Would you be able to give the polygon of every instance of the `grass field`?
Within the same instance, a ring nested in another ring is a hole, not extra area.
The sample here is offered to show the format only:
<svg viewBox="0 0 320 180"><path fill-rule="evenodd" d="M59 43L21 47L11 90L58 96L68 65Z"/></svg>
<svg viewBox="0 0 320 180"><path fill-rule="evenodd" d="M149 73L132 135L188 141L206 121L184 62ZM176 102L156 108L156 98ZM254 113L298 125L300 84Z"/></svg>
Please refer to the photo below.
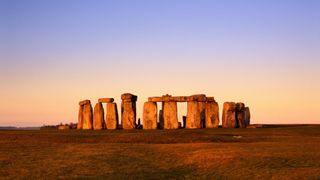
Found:
<svg viewBox="0 0 320 180"><path fill-rule="evenodd" d="M320 125L305 125L301 126L271 126L267 128L245 129L204 129L188 130L184 129L176 130L146 130L84 131L70 130L60 131L56 130L20 131L0 131L0 179L7 179L271 179L320 179Z"/></svg>

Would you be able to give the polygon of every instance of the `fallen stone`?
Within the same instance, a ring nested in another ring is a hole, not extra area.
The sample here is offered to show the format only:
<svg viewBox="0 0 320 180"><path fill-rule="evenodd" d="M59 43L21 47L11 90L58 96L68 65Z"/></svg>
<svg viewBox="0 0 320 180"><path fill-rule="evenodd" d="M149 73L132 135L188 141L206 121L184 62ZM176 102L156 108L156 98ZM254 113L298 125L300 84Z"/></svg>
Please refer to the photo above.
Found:
<svg viewBox="0 0 320 180"><path fill-rule="evenodd" d="M236 104L233 102L225 102L223 105L222 123L222 127L225 128L236 128L237 124L236 117Z"/></svg>
<svg viewBox="0 0 320 180"><path fill-rule="evenodd" d="M157 129L157 103L155 102L146 102L144 103L143 116L143 129Z"/></svg>
<svg viewBox="0 0 320 180"><path fill-rule="evenodd" d="M187 115L185 128L190 129L201 128L201 119L199 105L197 101L190 101L188 102L187 103Z"/></svg>
<svg viewBox="0 0 320 180"><path fill-rule="evenodd" d="M168 102L163 102L163 111L164 125L164 129L178 129L178 125L177 108L177 102L170 101Z"/></svg>
<svg viewBox="0 0 320 180"><path fill-rule="evenodd" d="M106 116L106 128L109 129L117 129L119 123L118 116L118 112L116 103L107 103L106 107L107 111Z"/></svg>
<svg viewBox="0 0 320 180"><path fill-rule="evenodd" d="M110 103L114 102L114 98L99 98L98 101L100 103Z"/></svg>
<svg viewBox="0 0 320 180"><path fill-rule="evenodd" d="M83 106L83 125L82 129L92 129L93 127L93 117L92 108L91 104L86 104L84 105Z"/></svg>
<svg viewBox="0 0 320 180"><path fill-rule="evenodd" d="M105 129L104 112L104 110L101 102L97 102L94 108L93 124L93 128L94 130L98 130Z"/></svg>
<svg viewBox="0 0 320 180"><path fill-rule="evenodd" d="M236 113L237 123L237 127L241 128L245 128L246 127L245 116L245 107L244 103L237 103L236 106Z"/></svg>
<svg viewBox="0 0 320 180"><path fill-rule="evenodd" d="M219 107L217 102L213 101L207 101L206 106L206 128L218 128L219 126Z"/></svg>

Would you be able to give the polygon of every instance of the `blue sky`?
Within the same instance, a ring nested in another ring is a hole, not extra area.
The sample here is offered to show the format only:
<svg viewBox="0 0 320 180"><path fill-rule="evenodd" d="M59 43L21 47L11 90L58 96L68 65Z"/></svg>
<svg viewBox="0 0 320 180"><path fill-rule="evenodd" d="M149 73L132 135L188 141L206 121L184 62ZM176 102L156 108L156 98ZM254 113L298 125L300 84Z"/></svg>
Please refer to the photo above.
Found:
<svg viewBox="0 0 320 180"><path fill-rule="evenodd" d="M4 104L0 109L0 124L9 124L14 120L23 125L41 124L44 117L50 117L47 123L53 123L63 121L75 121L77 100L107 96L119 97L123 91L131 91L141 96L140 107L147 97L169 93L176 95L189 95L193 93L203 92L216 97L222 105L223 101L243 101L257 109L254 119L259 122L298 122L301 117L307 117L303 122L319 122L320 114L314 111L319 108L320 74L320 1L304 0L278 0L258 1L248 0L238 1L234 0L208 1L164 0L134 1L44 0L39 1L4 0L0 2L0 57L1 93ZM33 110L26 108L28 103L33 100L53 108L57 108L58 112L40 108L36 104ZM296 104L309 104L297 114ZM67 105L59 110L58 104L62 102ZM287 102L280 106L279 101Z"/></svg>

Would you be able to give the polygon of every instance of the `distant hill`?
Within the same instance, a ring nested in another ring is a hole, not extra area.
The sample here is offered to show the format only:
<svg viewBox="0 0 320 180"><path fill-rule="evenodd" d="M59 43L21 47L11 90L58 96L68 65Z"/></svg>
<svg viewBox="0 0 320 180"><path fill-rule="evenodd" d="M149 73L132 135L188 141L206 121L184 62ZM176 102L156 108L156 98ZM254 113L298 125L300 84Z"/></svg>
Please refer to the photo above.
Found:
<svg viewBox="0 0 320 180"><path fill-rule="evenodd" d="M40 130L40 127L21 127L7 126L0 126L0 130Z"/></svg>

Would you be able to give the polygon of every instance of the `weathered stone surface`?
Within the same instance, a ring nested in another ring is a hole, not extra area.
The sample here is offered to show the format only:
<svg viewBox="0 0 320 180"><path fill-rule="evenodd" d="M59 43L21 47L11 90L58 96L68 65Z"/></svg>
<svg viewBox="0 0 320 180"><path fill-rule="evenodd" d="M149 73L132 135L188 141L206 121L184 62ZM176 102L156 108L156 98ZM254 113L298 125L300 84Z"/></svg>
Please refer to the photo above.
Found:
<svg viewBox="0 0 320 180"><path fill-rule="evenodd" d="M219 107L217 102L213 101L208 101L206 104L206 128L218 128L219 126Z"/></svg>
<svg viewBox="0 0 320 180"><path fill-rule="evenodd" d="M100 98L99 97L98 102L103 103L109 103L114 102L114 98Z"/></svg>
<svg viewBox="0 0 320 180"><path fill-rule="evenodd" d="M101 102L100 102L96 103L96 104L94 108L93 125L93 129L96 130L100 130L105 128L104 114L104 110Z"/></svg>
<svg viewBox="0 0 320 180"><path fill-rule="evenodd" d="M143 116L143 129L157 129L157 104L154 102L146 102L144 103Z"/></svg>
<svg viewBox="0 0 320 180"><path fill-rule="evenodd" d="M136 101L137 101L137 96L130 93L125 93L121 95L121 99L123 100Z"/></svg>
<svg viewBox="0 0 320 180"><path fill-rule="evenodd" d="M125 129L135 129L136 127L136 102L126 102L122 101L121 110L122 114L121 118L122 128Z"/></svg>
<svg viewBox="0 0 320 180"><path fill-rule="evenodd" d="M206 101L209 102L215 102L215 101L214 97L206 97Z"/></svg>
<svg viewBox="0 0 320 180"><path fill-rule="evenodd" d="M237 103L236 106L236 113L237 123L237 127L241 128L245 128L246 127L245 120L245 104L243 103Z"/></svg>
<svg viewBox="0 0 320 180"><path fill-rule="evenodd" d="M117 104L115 103L108 103L106 106L107 111L106 116L106 128L109 129L117 129L119 121L118 119L118 115Z"/></svg>
<svg viewBox="0 0 320 180"><path fill-rule="evenodd" d="M160 129L164 129L164 121L163 110L159 110L159 123L158 128ZM163 108L163 103L162 106Z"/></svg>
<svg viewBox="0 0 320 180"><path fill-rule="evenodd" d="M172 98L174 100L172 101L181 102L187 102L189 97L187 96L176 96Z"/></svg>
<svg viewBox="0 0 320 180"><path fill-rule="evenodd" d="M185 128L192 129L197 128L201 128L201 119L200 114L199 103L196 101L190 101L188 102L187 103L187 115Z"/></svg>
<svg viewBox="0 0 320 180"><path fill-rule="evenodd" d="M236 128L237 124L236 115L236 104L233 102L225 102L223 105L222 123L222 127L225 128Z"/></svg>
<svg viewBox="0 0 320 180"><path fill-rule="evenodd" d="M177 108L177 102L170 101L168 102L163 102L163 109L164 125L164 129L178 129L178 125Z"/></svg>
<svg viewBox="0 0 320 180"><path fill-rule="evenodd" d="M187 102L189 97L187 96L175 96L173 97L169 95L165 95L161 97L149 97L148 100L150 102L161 102L168 101L183 102Z"/></svg>
<svg viewBox="0 0 320 180"><path fill-rule="evenodd" d="M150 102L159 102L163 101L162 98L163 97L149 97L148 100Z"/></svg>
<svg viewBox="0 0 320 180"><path fill-rule="evenodd" d="M200 115L200 124L201 128L205 128L206 116L206 102L198 102L198 106Z"/></svg>
<svg viewBox="0 0 320 180"><path fill-rule="evenodd" d="M188 101L195 101L202 102L206 101L206 95L204 94L195 94L197 95L193 95L189 96Z"/></svg>
<svg viewBox="0 0 320 180"><path fill-rule="evenodd" d="M82 129L83 127L83 107L81 104L79 107L78 120L77 129Z"/></svg>
<svg viewBox="0 0 320 180"><path fill-rule="evenodd" d="M91 104L86 104L84 105L83 106L83 125L82 129L92 129L93 127L93 117L92 108Z"/></svg>
<svg viewBox="0 0 320 180"><path fill-rule="evenodd" d="M79 104L80 106L92 103L89 101L91 100L82 100L84 101L80 101Z"/></svg>
<svg viewBox="0 0 320 180"><path fill-rule="evenodd" d="M250 111L249 107L245 107L245 122L246 126L249 126L250 124Z"/></svg>

